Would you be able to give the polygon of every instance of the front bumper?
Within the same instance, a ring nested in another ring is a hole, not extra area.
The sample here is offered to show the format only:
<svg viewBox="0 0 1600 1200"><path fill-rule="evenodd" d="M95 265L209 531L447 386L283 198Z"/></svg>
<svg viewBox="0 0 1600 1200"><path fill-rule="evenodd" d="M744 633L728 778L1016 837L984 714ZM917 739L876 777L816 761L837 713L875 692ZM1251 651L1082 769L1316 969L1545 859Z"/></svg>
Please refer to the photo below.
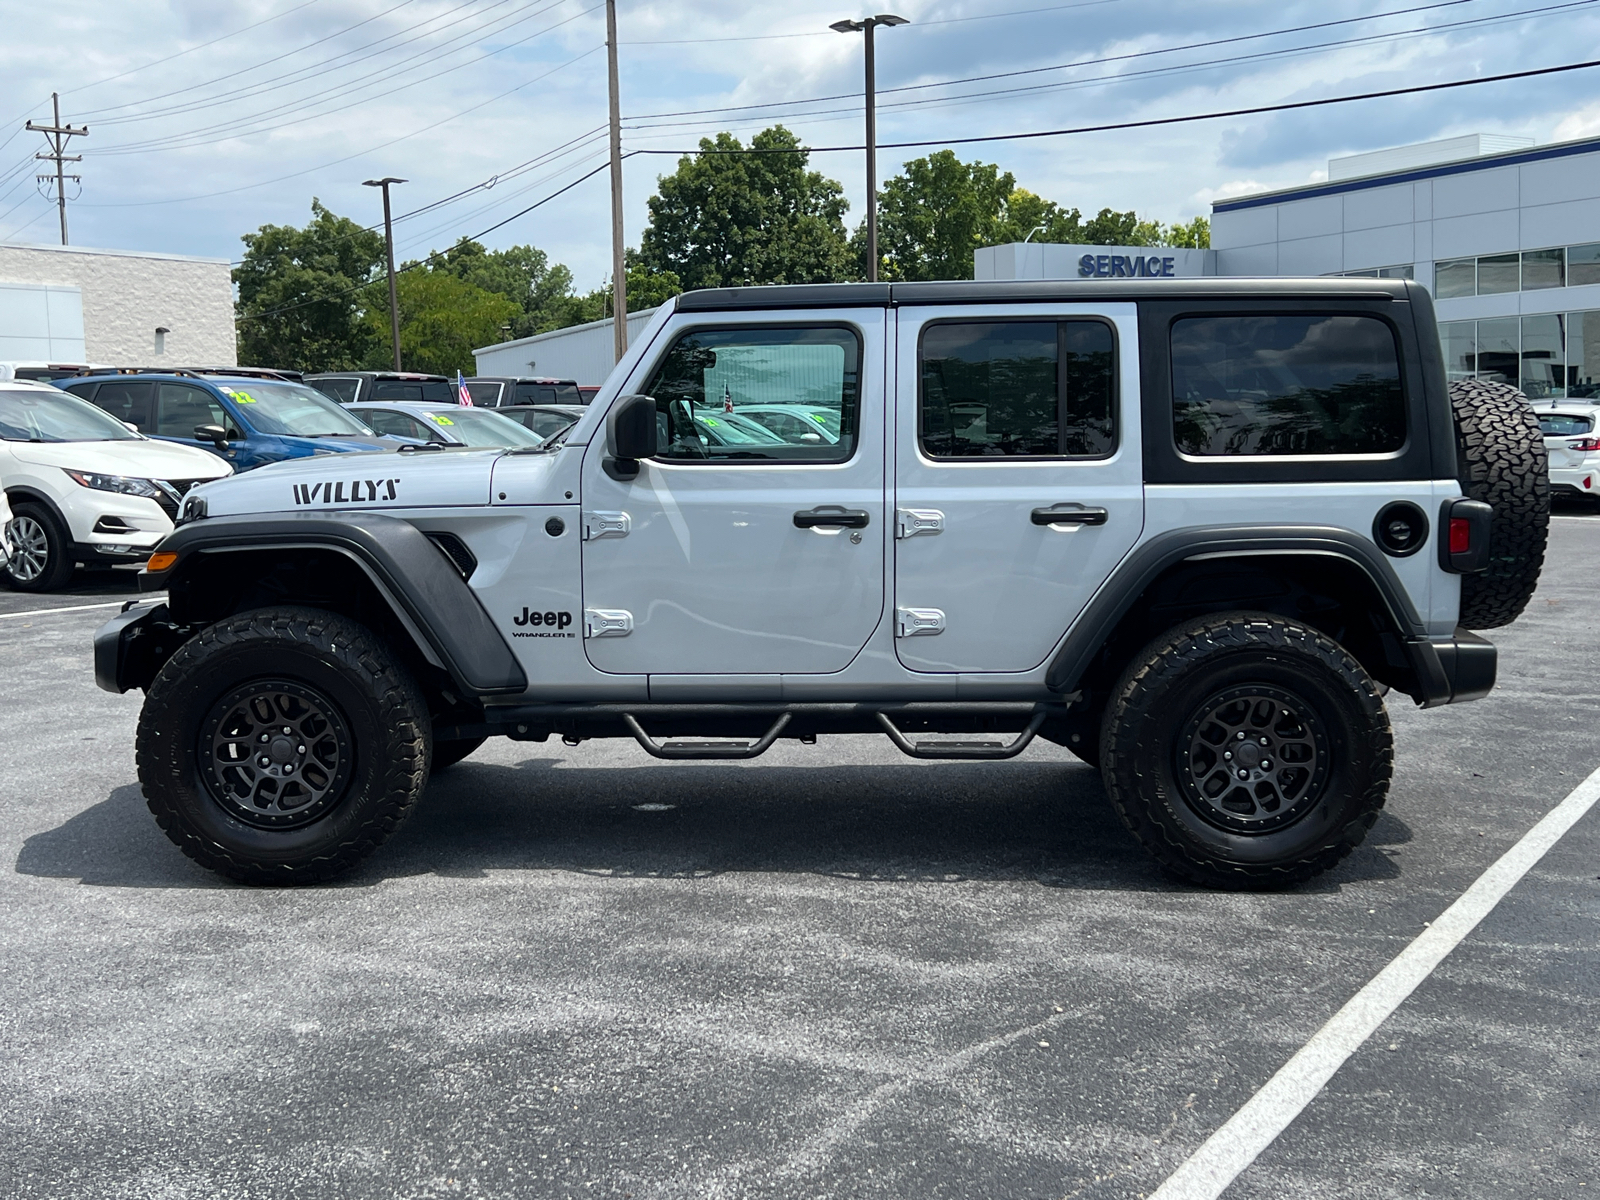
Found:
<svg viewBox="0 0 1600 1200"><path fill-rule="evenodd" d="M134 688L147 689L162 665L194 631L191 627L175 624L164 602L130 601L119 614L100 627L94 635L94 666L96 684L104 690L119 694Z"/></svg>
<svg viewBox="0 0 1600 1200"><path fill-rule="evenodd" d="M1429 708L1452 703L1460 703L1484 698L1493 689L1497 674L1497 649L1493 644L1468 630L1458 626L1450 637L1409 642L1407 648L1420 693L1414 697L1420 706Z"/></svg>

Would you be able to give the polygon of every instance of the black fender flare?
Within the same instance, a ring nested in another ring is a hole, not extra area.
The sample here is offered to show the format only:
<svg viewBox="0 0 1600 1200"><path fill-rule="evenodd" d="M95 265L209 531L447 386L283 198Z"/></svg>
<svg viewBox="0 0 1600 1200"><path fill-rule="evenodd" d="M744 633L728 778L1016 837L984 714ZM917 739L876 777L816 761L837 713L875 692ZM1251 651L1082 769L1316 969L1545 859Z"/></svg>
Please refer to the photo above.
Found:
<svg viewBox="0 0 1600 1200"><path fill-rule="evenodd" d="M1258 526L1201 526L1178 528L1156 536L1136 547L1098 590L1066 636L1047 669L1046 683L1052 692L1065 693L1075 689L1095 655L1139 597L1164 571L1183 561L1209 557L1296 554L1332 556L1353 564L1372 582L1383 601L1394 631L1405 647L1422 694L1414 697L1426 707L1450 702L1456 688L1411 599L1384 555L1371 541L1340 527L1262 525Z"/></svg>
<svg viewBox="0 0 1600 1200"><path fill-rule="evenodd" d="M178 555L165 570L140 573L141 591L168 589L198 557L248 551L305 549L334 552L354 562L372 583L427 660L444 669L463 694L477 697L521 694L528 686L526 673L465 578L447 556L426 535L404 519L370 512L225 516L191 522L172 532L155 550Z"/></svg>

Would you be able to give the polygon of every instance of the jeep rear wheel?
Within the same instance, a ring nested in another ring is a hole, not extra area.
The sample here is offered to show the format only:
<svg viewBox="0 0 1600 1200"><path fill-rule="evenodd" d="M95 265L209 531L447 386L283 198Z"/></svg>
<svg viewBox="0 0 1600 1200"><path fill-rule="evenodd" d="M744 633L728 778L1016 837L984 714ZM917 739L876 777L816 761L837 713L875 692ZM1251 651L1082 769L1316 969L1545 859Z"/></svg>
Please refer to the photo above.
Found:
<svg viewBox="0 0 1600 1200"><path fill-rule="evenodd" d="M352 867L384 841L410 812L423 787L428 753L428 708L419 688L371 631L345 617L318 610L289 607L259 610L223 620L195 636L168 659L149 689L138 727L138 769L147 803L163 830L192 859L231 878L252 884L294 884L327 880Z"/></svg>
<svg viewBox="0 0 1600 1200"><path fill-rule="evenodd" d="M1547 453L1538 421L1522 391L1509 385L1482 379L1451 382L1449 392L1455 422L1460 482L1464 496L1493 505L1489 566L1480 573L1462 576L1459 623L1468 629L1489 629L1509 624L1521 614L1536 588L1546 548L1550 505Z"/></svg>
<svg viewBox="0 0 1600 1200"><path fill-rule="evenodd" d="M1338 862L1363 840L1385 800L1392 767L1392 738L1382 698L1360 665L1341 647L1310 627L1269 614L1235 613L1196 619L1168 632L1137 654L1114 690L1103 719L1100 745L1103 778L1122 821L1164 866L1193 883L1232 889L1281 887L1308 879Z"/></svg>

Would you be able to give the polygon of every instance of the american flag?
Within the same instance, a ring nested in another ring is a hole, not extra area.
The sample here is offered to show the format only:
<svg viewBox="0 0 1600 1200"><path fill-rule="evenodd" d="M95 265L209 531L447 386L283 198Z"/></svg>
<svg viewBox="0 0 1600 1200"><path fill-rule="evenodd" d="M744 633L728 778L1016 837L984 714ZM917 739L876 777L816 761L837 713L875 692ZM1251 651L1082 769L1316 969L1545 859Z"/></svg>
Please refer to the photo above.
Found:
<svg viewBox="0 0 1600 1200"><path fill-rule="evenodd" d="M462 406L473 406L473 401L466 383L460 370L458 368L457 379L458 402Z"/></svg>

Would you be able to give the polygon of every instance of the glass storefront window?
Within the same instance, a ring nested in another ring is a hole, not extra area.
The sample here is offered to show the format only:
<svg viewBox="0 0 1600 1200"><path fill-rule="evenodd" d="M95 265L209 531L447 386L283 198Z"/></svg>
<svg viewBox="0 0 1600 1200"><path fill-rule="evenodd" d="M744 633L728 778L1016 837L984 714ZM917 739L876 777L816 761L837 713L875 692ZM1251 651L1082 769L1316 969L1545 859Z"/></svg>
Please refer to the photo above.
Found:
<svg viewBox="0 0 1600 1200"><path fill-rule="evenodd" d="M1521 319L1520 388L1531 401L1565 396L1565 349L1563 333L1563 317L1558 314L1525 317Z"/></svg>
<svg viewBox="0 0 1600 1200"><path fill-rule="evenodd" d="M1600 398L1600 312L1580 312L1567 314L1567 363L1566 367L1567 397L1575 399L1587 399Z"/></svg>
<svg viewBox="0 0 1600 1200"><path fill-rule="evenodd" d="M1519 291L1519 254L1509 254L1481 256L1477 260L1477 294L1482 295Z"/></svg>
<svg viewBox="0 0 1600 1200"><path fill-rule="evenodd" d="M1600 283L1600 242L1567 247L1567 286L1577 286Z"/></svg>
<svg viewBox="0 0 1600 1200"><path fill-rule="evenodd" d="M1535 290L1565 286L1565 250L1561 248L1522 252L1521 258L1521 286L1523 290Z"/></svg>
<svg viewBox="0 0 1600 1200"><path fill-rule="evenodd" d="M1409 280L1414 279L1414 264L1405 264L1405 265L1385 267L1380 269L1377 273L1380 278L1399 278Z"/></svg>
<svg viewBox="0 0 1600 1200"><path fill-rule="evenodd" d="M1438 325L1448 381L1475 378L1476 363L1475 321L1442 323Z"/></svg>
<svg viewBox="0 0 1600 1200"><path fill-rule="evenodd" d="M1517 386L1520 374L1520 323L1517 317L1502 319L1477 321L1477 338L1476 373L1478 377Z"/></svg>
<svg viewBox="0 0 1600 1200"><path fill-rule="evenodd" d="M1442 260L1435 263L1435 297L1440 299L1471 296L1476 294L1476 260L1471 258L1451 260Z"/></svg>

